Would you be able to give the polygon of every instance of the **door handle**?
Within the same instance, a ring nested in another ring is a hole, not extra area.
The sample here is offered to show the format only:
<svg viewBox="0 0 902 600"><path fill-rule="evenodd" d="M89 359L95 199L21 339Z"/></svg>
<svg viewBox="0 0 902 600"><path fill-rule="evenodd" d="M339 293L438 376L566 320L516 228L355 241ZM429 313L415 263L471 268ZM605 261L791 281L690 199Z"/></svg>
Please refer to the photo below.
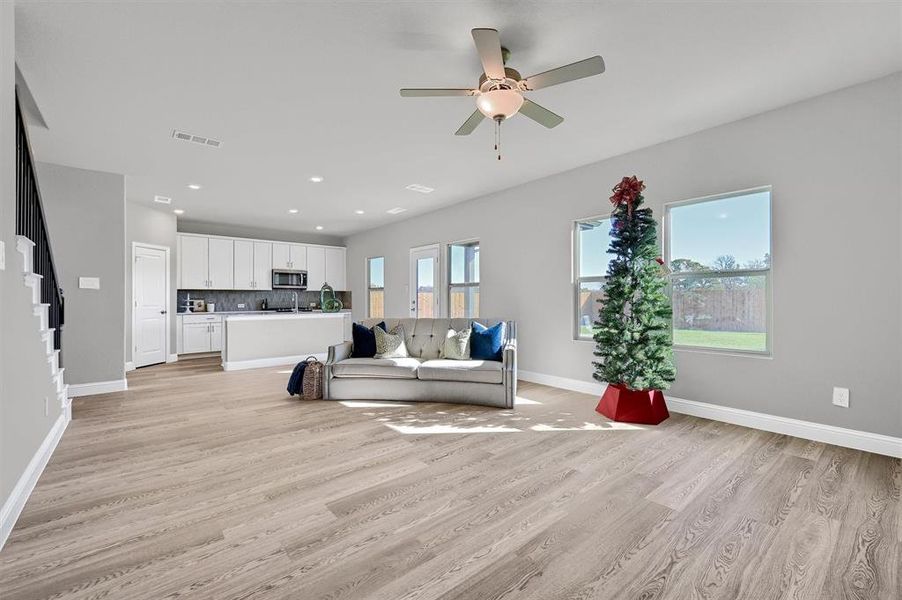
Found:
<svg viewBox="0 0 902 600"><path fill-rule="evenodd" d="M167 311L166 310L162 310L161 309L160 314L167 314Z"/></svg>

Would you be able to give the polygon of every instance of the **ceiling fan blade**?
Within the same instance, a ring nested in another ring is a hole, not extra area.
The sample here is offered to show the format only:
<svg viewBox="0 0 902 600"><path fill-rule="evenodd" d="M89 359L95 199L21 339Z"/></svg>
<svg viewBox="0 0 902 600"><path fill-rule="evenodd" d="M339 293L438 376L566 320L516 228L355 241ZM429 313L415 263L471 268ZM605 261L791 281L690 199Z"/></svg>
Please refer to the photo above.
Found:
<svg viewBox="0 0 902 600"><path fill-rule="evenodd" d="M596 56L534 75L526 78L523 82L526 90L535 90L603 73L605 69L604 61L601 56Z"/></svg>
<svg viewBox="0 0 902 600"><path fill-rule="evenodd" d="M548 128L553 128L563 122L564 118L533 102L525 98L519 112L527 117Z"/></svg>
<svg viewBox="0 0 902 600"><path fill-rule="evenodd" d="M457 96L471 96L475 95L477 91L472 89L455 89L433 88L404 88L400 90L401 97L434 97Z"/></svg>
<svg viewBox="0 0 902 600"><path fill-rule="evenodd" d="M462 136L471 134L482 121L485 117L479 110L475 110L470 116L455 133L455 135Z"/></svg>
<svg viewBox="0 0 902 600"><path fill-rule="evenodd" d="M485 75L489 78L499 80L505 78L504 62L502 55L500 39L498 31L494 29L476 28L471 31L481 62L483 66Z"/></svg>

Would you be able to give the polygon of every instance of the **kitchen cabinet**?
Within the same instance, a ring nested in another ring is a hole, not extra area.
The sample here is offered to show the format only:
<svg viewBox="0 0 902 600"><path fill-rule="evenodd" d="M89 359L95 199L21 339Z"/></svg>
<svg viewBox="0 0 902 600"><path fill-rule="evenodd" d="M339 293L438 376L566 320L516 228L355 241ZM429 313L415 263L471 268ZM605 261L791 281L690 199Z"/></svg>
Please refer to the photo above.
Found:
<svg viewBox="0 0 902 600"><path fill-rule="evenodd" d="M265 242L259 242L237 239L234 242L234 289L245 290L271 290L272 250L272 244Z"/></svg>
<svg viewBox="0 0 902 600"><path fill-rule="evenodd" d="M325 248L317 246L307 246L307 290L319 291L325 281L326 270L325 267Z"/></svg>
<svg viewBox="0 0 902 600"><path fill-rule="evenodd" d="M187 235L180 235L178 239L179 251L179 289L232 289L234 285L234 241L230 239L202 236Z"/></svg>
<svg viewBox="0 0 902 600"><path fill-rule="evenodd" d="M300 244L272 242L272 269L299 270L307 270L307 247Z"/></svg>
<svg viewBox="0 0 902 600"><path fill-rule="evenodd" d="M222 317L218 315L191 314L180 316L181 322L181 344L180 353L185 354L209 352L217 352L222 350Z"/></svg>
<svg viewBox="0 0 902 600"><path fill-rule="evenodd" d="M346 249L328 247L324 249L325 267L324 266L325 275L325 281L337 291L343 291L347 289L346 276Z"/></svg>

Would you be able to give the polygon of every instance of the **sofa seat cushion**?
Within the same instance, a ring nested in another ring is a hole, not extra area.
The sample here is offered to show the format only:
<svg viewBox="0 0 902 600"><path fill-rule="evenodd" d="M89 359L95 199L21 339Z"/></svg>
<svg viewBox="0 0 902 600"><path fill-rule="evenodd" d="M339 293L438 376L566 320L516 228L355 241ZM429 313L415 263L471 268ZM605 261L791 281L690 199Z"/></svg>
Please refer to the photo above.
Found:
<svg viewBox="0 0 902 600"><path fill-rule="evenodd" d="M503 380L502 363L497 361L477 360L461 360L435 359L426 361L420 364L417 370L417 377L422 380L445 381L453 381L501 384Z"/></svg>
<svg viewBox="0 0 902 600"><path fill-rule="evenodd" d="M400 379L416 379L420 361L415 358L408 357L398 358L349 358L333 364L331 368L333 376L341 378L352 377L387 378Z"/></svg>

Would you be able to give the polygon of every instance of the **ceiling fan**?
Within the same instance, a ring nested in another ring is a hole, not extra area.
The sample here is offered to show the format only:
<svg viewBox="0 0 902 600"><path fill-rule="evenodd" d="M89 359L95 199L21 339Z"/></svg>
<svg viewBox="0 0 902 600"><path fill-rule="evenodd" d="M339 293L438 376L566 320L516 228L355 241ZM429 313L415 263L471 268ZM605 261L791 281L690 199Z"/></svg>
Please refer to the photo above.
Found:
<svg viewBox="0 0 902 600"><path fill-rule="evenodd" d="M515 69L505 66L510 54L509 50L501 46L498 30L486 28L476 28L471 31L484 70L476 88L402 88L399 95L408 97L475 96L477 108L456 132L455 135L470 135L486 116L496 122L495 146L500 161L500 123L506 119L520 113L548 128L552 128L564 121L562 117L524 97L524 93L600 74L606 69L602 56L596 56L524 78Z"/></svg>

